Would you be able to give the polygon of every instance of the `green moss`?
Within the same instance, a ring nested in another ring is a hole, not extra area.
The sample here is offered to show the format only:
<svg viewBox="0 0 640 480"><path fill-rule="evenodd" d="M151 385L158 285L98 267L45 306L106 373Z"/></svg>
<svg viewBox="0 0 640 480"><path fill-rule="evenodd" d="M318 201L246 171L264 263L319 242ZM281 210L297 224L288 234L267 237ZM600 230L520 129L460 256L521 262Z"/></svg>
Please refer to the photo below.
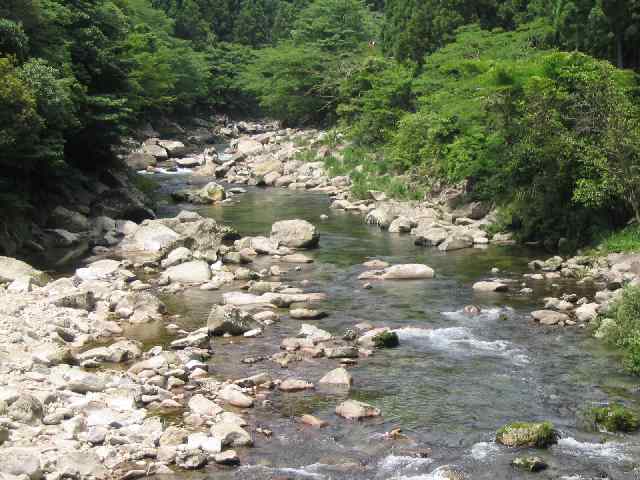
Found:
<svg viewBox="0 0 640 480"><path fill-rule="evenodd" d="M586 417L591 420L598 429L604 428L609 432L632 432L638 430L640 423L638 416L622 405L612 405L603 407L594 407L589 410Z"/></svg>
<svg viewBox="0 0 640 480"><path fill-rule="evenodd" d="M373 342L376 348L394 348L399 346L399 339L396 333L391 331L384 331L377 335L373 338Z"/></svg>
<svg viewBox="0 0 640 480"><path fill-rule="evenodd" d="M515 422L504 426L496 433L496 442L511 447L530 447L545 448L556 443L559 436L552 423L548 422L537 423Z"/></svg>

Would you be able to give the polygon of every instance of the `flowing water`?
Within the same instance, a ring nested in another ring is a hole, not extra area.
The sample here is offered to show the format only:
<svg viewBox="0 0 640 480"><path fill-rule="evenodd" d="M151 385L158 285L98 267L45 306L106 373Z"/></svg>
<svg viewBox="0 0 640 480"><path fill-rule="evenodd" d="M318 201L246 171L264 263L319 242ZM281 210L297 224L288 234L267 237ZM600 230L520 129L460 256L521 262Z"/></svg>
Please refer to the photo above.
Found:
<svg viewBox="0 0 640 480"><path fill-rule="evenodd" d="M542 298L560 291L541 281L533 295L506 294L476 295L471 290L472 282L493 277L491 267L499 267L501 278L516 278L526 270L528 261L544 253L513 247L493 247L446 253L414 246L411 237L391 234L363 224L360 216L330 210L326 195L250 188L231 205L196 208L200 213L235 227L242 235L265 235L275 220L303 218L317 225L321 234L320 248L309 253L316 262L285 274L282 280L293 287L308 279L307 291L327 292L329 299L322 307L330 313L327 318L310 322L335 334L363 321L399 329L400 348L379 351L350 369L355 381L351 392L272 393L272 406L253 408L248 415L251 424L274 431L270 439L256 432L255 448L240 451L243 466L231 471L212 466L204 476L225 479L439 479L445 465L461 468L469 479L494 479L539 478L543 479L640 478L640 437L636 435L609 435L585 432L579 420L581 409L603 402L621 400L634 407L639 397L635 380L621 373L619 359L579 328L549 329L530 323L528 312L541 306ZM212 371L219 379L238 378L266 371L276 378L296 377L315 382L338 364L334 359L308 359L283 369L268 360L247 366L240 361L247 356L267 356L277 352L283 337L296 335L302 322L283 316L282 321L266 329L263 337L252 339L215 339ZM558 445L546 451L509 449L493 443L496 430L509 421L552 421L563 435ZM367 291L356 277L363 271L362 262L376 257L392 263L426 263L437 271L433 280L376 283ZM208 293L195 289L165 299L172 312L180 315L178 323L189 330L204 326L209 308L229 289ZM364 400L382 409L383 418L358 423L342 420L333 413L337 403L347 397ZM551 465L547 471L531 475L515 471L509 464L517 454L537 454ZM169 340L161 325L132 331L149 345ZM329 427L316 429L299 424L295 417L307 412L329 421ZM164 179L165 192L183 186L188 176L171 176ZM462 314L462 308L470 302L481 306L483 313L473 318ZM408 439L388 441L383 434L399 426ZM186 206L167 203L159 210L162 215L173 215ZM589 292L566 282L561 291ZM260 257L251 267L259 271L269 260ZM431 450L426 459L415 454ZM329 214L329 220L321 221L320 214Z"/></svg>

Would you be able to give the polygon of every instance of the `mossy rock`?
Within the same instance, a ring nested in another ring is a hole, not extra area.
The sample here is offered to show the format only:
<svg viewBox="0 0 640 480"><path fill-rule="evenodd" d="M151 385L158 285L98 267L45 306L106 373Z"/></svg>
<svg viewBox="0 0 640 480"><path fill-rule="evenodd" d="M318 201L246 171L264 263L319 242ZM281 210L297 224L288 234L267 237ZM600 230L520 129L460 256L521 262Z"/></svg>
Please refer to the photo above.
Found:
<svg viewBox="0 0 640 480"><path fill-rule="evenodd" d="M373 340L374 346L377 348L394 348L399 346L399 340L398 335L394 332L386 330L382 332L374 337Z"/></svg>
<svg viewBox="0 0 640 480"><path fill-rule="evenodd" d="M556 443L559 437L558 433L554 428L553 424L549 422L535 423L515 422L504 426L496 433L496 442L511 447L529 447L546 448Z"/></svg>
<svg viewBox="0 0 640 480"><path fill-rule="evenodd" d="M586 415L587 419L599 429L604 429L609 432L633 432L640 428L640 420L637 415L628 409L621 405L612 405L601 407L594 407L589 410Z"/></svg>
<svg viewBox="0 0 640 480"><path fill-rule="evenodd" d="M533 472L538 472L544 470L548 467L547 463L539 457L533 456L516 457L512 462L512 466L526 471Z"/></svg>

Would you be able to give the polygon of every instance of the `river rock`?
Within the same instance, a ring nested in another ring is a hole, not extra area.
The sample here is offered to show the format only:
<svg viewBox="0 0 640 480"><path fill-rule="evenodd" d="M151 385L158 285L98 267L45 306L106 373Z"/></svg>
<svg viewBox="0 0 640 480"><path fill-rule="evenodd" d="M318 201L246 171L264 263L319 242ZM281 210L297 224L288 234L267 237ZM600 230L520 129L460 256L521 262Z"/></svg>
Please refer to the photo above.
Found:
<svg viewBox="0 0 640 480"><path fill-rule="evenodd" d="M334 347L328 348L325 349L325 356L330 359L337 358L358 358L359 352L358 348L354 346L348 345L339 345Z"/></svg>
<svg viewBox="0 0 640 480"><path fill-rule="evenodd" d="M208 454L214 454L222 452L222 444L220 439L212 437L202 432L199 432L188 435L187 446L188 449L198 449L203 451Z"/></svg>
<svg viewBox="0 0 640 480"><path fill-rule="evenodd" d="M213 456L214 460L217 464L228 466L236 466L240 464L240 458L235 450L227 450Z"/></svg>
<svg viewBox="0 0 640 480"><path fill-rule="evenodd" d="M556 443L559 437L558 433L554 428L552 424L548 422L538 423L532 423L516 422L504 426L496 433L496 442L509 447L529 447L546 448Z"/></svg>
<svg viewBox="0 0 640 480"><path fill-rule="evenodd" d="M127 155L125 161L128 166L133 169L138 171L145 170L149 167L155 167L158 159L149 153L143 151L143 152L137 151L139 152L132 152Z"/></svg>
<svg viewBox="0 0 640 480"><path fill-rule="evenodd" d="M193 413L207 417L214 417L223 411L223 410L219 405L200 394L196 394L189 399L188 406Z"/></svg>
<svg viewBox="0 0 640 480"><path fill-rule="evenodd" d="M136 248L142 251L149 252L157 252L170 250L177 244L180 239L180 235L170 228L156 221L144 222L133 234L131 239L132 247Z"/></svg>
<svg viewBox="0 0 640 480"><path fill-rule="evenodd" d="M186 147L182 142L173 140L158 140L156 144L165 149L169 157L179 157L186 154Z"/></svg>
<svg viewBox="0 0 640 480"><path fill-rule="evenodd" d="M313 427L320 428L324 427L328 425L328 422L320 419L312 415L308 414L305 414L300 417L300 421L305 424Z"/></svg>
<svg viewBox="0 0 640 480"><path fill-rule="evenodd" d="M509 288L507 284L501 282L495 281L481 281L473 284L473 290L477 292L484 292L482 293L491 292L506 292Z"/></svg>
<svg viewBox="0 0 640 480"><path fill-rule="evenodd" d="M426 279L431 279L435 275L434 270L426 265L420 264L403 264L399 265L394 265L385 269L382 278L386 280L403 280Z"/></svg>
<svg viewBox="0 0 640 480"><path fill-rule="evenodd" d="M284 263L299 264L307 264L315 262L313 259L305 255L300 253L295 253L297 254L292 254L281 257L281 261Z"/></svg>
<svg viewBox="0 0 640 480"><path fill-rule="evenodd" d="M167 256L161 263L162 268L167 268L187 262L191 260L193 256L191 250L185 247L178 247L170 252Z"/></svg>
<svg viewBox="0 0 640 480"><path fill-rule="evenodd" d="M344 418L356 420L373 417L377 417L381 415L381 411L377 408L371 405L355 400L348 400L343 402L336 407L336 414Z"/></svg>
<svg viewBox="0 0 640 480"><path fill-rule="evenodd" d="M462 233L455 233L445 240L445 241L438 245L438 249L442 251L451 251L469 248L473 246L474 242L473 238L469 235Z"/></svg>
<svg viewBox="0 0 640 480"><path fill-rule="evenodd" d="M548 467L547 463L539 457L535 456L523 456L515 458L512 462L512 465L517 468L527 471L532 472L538 472L544 470Z"/></svg>
<svg viewBox="0 0 640 480"><path fill-rule="evenodd" d="M449 235L449 233L446 229L438 227L433 227L425 228L419 226L418 228L414 229L413 233L416 237L414 244L421 245L429 247L435 247L439 245L447 239Z"/></svg>
<svg viewBox="0 0 640 480"><path fill-rule="evenodd" d="M238 141L236 151L241 154L249 156L251 155L255 155L262 152L264 150L264 146L256 140L252 139L248 137L241 137Z"/></svg>
<svg viewBox="0 0 640 480"><path fill-rule="evenodd" d="M57 472L64 478L76 478L83 479L92 478L101 479L107 477L107 471L96 454L91 451L74 451L67 452L57 457Z"/></svg>
<svg viewBox="0 0 640 480"><path fill-rule="evenodd" d="M575 309L574 313L577 319L582 322L589 322L595 319L598 315L598 311L599 305L596 303L586 303Z"/></svg>
<svg viewBox="0 0 640 480"><path fill-rule="evenodd" d="M252 319L250 315L234 305L226 305L222 306L214 305L210 311L207 323L207 327L210 335L218 336L226 334L235 335L242 335L253 328Z"/></svg>
<svg viewBox="0 0 640 480"><path fill-rule="evenodd" d="M413 222L409 218L401 216L391 222L389 226L389 233L406 233L410 232L413 226Z"/></svg>
<svg viewBox="0 0 640 480"><path fill-rule="evenodd" d="M51 279L45 273L34 268L25 262L13 258L2 256L0 256L0 282L12 282L18 279L26 277L31 279L36 285L43 286Z"/></svg>
<svg viewBox="0 0 640 480"><path fill-rule="evenodd" d="M78 368L72 368L63 374L63 377L66 382L65 384L65 388L74 392L83 394L91 392L102 392L106 387L105 379L101 376L84 371Z"/></svg>
<svg viewBox="0 0 640 480"><path fill-rule="evenodd" d="M278 387L280 391L289 392L294 392L306 390L315 388L314 387L313 383L308 382L304 380L289 378L282 381Z"/></svg>
<svg viewBox="0 0 640 480"><path fill-rule="evenodd" d="M252 169L254 174L259 177L262 177L270 173L275 173L282 174L283 170L283 165L281 161L276 159L269 159L254 164Z"/></svg>
<svg viewBox="0 0 640 480"><path fill-rule="evenodd" d="M236 385L231 384L224 387L218 392L218 396L233 406L241 408L248 408L252 407L254 402L252 398L242 392L241 388Z"/></svg>
<svg viewBox="0 0 640 480"><path fill-rule="evenodd" d="M241 427L233 423L227 421L223 421L213 425L210 430L210 435L220 440L222 445L225 446L238 447L251 446L253 443L251 436L248 432Z"/></svg>
<svg viewBox="0 0 640 480"><path fill-rule="evenodd" d="M209 281L211 277L211 271L207 262L200 260L194 260L173 266L166 270L165 274L172 282L187 283L203 283Z"/></svg>
<svg viewBox="0 0 640 480"><path fill-rule="evenodd" d="M199 196L204 199L207 199L211 202L220 202L226 198L226 193L223 187L215 182L210 182L202 188L199 192Z"/></svg>
<svg viewBox="0 0 640 480"><path fill-rule="evenodd" d="M532 312L531 316L542 325L553 325L561 323L565 323L570 318L566 314L550 310L538 310Z"/></svg>
<svg viewBox="0 0 640 480"><path fill-rule="evenodd" d="M269 304L269 299L260 294L260 296L252 294L240 292L228 292L223 294L223 302L225 305L248 306L252 305Z"/></svg>
<svg viewBox="0 0 640 480"><path fill-rule="evenodd" d="M320 319L325 317L329 314L323 311L313 309L301 308L291 310L289 314L291 318L295 319L308 320Z"/></svg>
<svg viewBox="0 0 640 480"><path fill-rule="evenodd" d="M202 468L206 465L207 461L207 456L202 451L195 449L190 449L186 450L178 450L176 454L175 462L178 467L188 470L193 470L197 469Z"/></svg>
<svg viewBox="0 0 640 480"><path fill-rule="evenodd" d="M350 373L343 367L339 367L329 372L319 380L320 384L330 385L351 386L353 382L353 379Z"/></svg>
<svg viewBox="0 0 640 480"><path fill-rule="evenodd" d="M159 446L175 446L184 444L187 441L189 434L185 429L175 426L169 426L159 437Z"/></svg>
<svg viewBox="0 0 640 480"><path fill-rule="evenodd" d="M142 148L142 152L155 158L155 160L160 160L160 161L168 159L168 154L165 148L157 144L158 139L149 139L143 143Z"/></svg>
<svg viewBox="0 0 640 480"><path fill-rule="evenodd" d="M43 476L43 471L41 465L41 450L37 447L16 447L3 449L0 459L0 474L5 473L10 475L14 475L19 478L25 478L24 475L30 480L40 480Z"/></svg>
<svg viewBox="0 0 640 480"><path fill-rule="evenodd" d="M42 420L44 408L41 402L34 396L27 393L22 393L8 406L7 413L12 420L23 423L33 423Z"/></svg>
<svg viewBox="0 0 640 480"><path fill-rule="evenodd" d="M319 328L314 325L308 324L302 324L299 334L299 336L305 337L310 339L315 342L319 342L328 341L333 338L332 334L325 330Z"/></svg>
<svg viewBox="0 0 640 480"><path fill-rule="evenodd" d="M61 206L58 206L52 211L47 224L53 228L58 228L66 230L73 233L84 232L89 231L91 228L90 222L86 216L78 212L67 209Z"/></svg>
<svg viewBox="0 0 640 480"><path fill-rule="evenodd" d="M275 241L280 245L292 248L312 248L317 246L319 241L319 235L316 231L316 227L307 221L296 219L276 222L272 226L270 238Z"/></svg>

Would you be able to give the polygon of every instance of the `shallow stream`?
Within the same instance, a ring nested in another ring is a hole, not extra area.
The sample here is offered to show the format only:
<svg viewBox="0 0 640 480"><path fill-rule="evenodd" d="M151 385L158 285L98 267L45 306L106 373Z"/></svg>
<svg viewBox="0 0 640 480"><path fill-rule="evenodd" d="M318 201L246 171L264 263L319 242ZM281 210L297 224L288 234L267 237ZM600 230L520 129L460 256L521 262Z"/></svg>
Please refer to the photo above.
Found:
<svg viewBox="0 0 640 480"><path fill-rule="evenodd" d="M527 269L527 262L545 253L513 247L493 247L446 253L414 246L411 237L391 234L364 224L359 216L331 210L326 195L249 188L230 205L197 208L198 212L235 227L242 235L266 235L276 220L302 218L316 224L321 234L320 248L309 253L316 261L296 273L292 268L281 279L294 287L308 279L307 291L327 292L329 299L322 307L331 315L312 323L337 335L361 321L400 329L400 348L377 351L350 369L355 381L351 392L273 393L271 407L256 407L249 413L250 423L273 431L271 439L256 432L255 448L240 452L243 466L233 471L212 467L204 476L225 479L439 479L444 464L464 470L466 478L494 480L526 478L579 480L595 478L640 479L640 436L594 434L581 429L580 410L601 402L621 400L634 407L639 397L636 380L622 373L618 357L578 328L545 328L530 322L528 312L542 306L542 297L568 291L587 295L589 291L566 282L560 290L549 282L533 283L534 295L507 294L475 295L470 287L475 281L492 278L491 267L500 268L499 278L516 278ZM268 356L278 351L282 338L296 335L302 322L283 316L282 321L266 329L262 337L251 339L216 339L212 370L219 379L239 378L267 371L277 378L297 377L314 382L338 365L336 360L308 359L283 369L268 359L250 366L240 361L247 356ZM516 451L493 443L496 430L509 421L552 421L563 435L558 445L548 450ZM393 263L426 263L437 271L435 280L374 283L368 291L356 277L363 271L362 262L375 257ZM181 326L191 330L205 325L209 308L234 287L207 293L194 288L165 300ZM362 399L382 409L382 419L357 423L342 420L333 413L337 402L347 397ZM539 455L551 466L537 475L517 472L509 465L515 456L525 453ZM145 326L130 332L150 345L169 340L162 326ZM302 425L295 418L306 412L329 421L329 426L320 430ZM168 175L163 182L164 192L183 186L188 177ZM387 441L382 434L399 426L408 439ZM483 313L473 318L462 314L462 307L472 303L481 306ZM164 203L159 214L173 215L186 206ZM259 271L268 259L258 259L251 267ZM415 455L430 451L426 459Z"/></svg>

